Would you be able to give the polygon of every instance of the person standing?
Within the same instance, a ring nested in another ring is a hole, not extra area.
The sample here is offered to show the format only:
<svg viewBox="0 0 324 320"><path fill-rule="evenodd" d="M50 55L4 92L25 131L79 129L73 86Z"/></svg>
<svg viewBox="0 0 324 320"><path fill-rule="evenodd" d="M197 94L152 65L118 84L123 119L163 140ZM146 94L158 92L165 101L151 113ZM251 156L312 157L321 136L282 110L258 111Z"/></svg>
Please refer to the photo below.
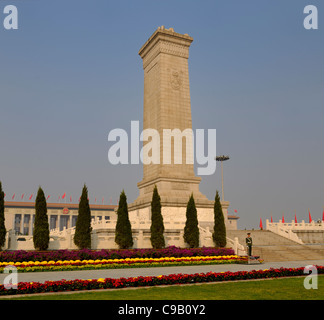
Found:
<svg viewBox="0 0 324 320"><path fill-rule="evenodd" d="M246 243L248 250L248 256L251 256L252 254L252 236L251 238L250 233L247 233L246 242Z"/></svg>

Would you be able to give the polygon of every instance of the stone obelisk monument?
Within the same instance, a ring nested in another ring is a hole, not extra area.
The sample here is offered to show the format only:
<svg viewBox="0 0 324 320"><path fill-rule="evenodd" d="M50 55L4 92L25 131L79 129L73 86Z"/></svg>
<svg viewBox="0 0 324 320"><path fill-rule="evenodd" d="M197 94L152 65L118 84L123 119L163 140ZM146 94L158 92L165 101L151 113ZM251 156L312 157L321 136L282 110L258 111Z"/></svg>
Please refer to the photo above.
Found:
<svg viewBox="0 0 324 320"><path fill-rule="evenodd" d="M150 129L156 130L159 135L159 145L154 145L160 150L158 162L143 163L143 180L138 183L139 196L129 207L130 215L140 219L150 219L150 208L154 186L156 185L161 198L163 219L176 218L180 220L185 220L186 207L190 196L193 193L198 213L198 219L208 222L213 221L213 209L214 201L209 200L199 190L200 177L195 176L193 161L188 160L188 154L193 157L193 146L189 135L181 139L183 145L179 148L175 148L175 138L170 138L171 148L166 148L166 142L164 134L164 129L175 130L182 133L192 129L192 124L188 66L189 48L193 40L189 35L176 33L172 28L166 30L163 26L158 28L140 49L139 54L143 61L144 77L144 109L143 130ZM175 160L175 155L180 156L181 164ZM153 143L145 140L143 150L146 143ZM165 161L171 159L171 162Z"/></svg>

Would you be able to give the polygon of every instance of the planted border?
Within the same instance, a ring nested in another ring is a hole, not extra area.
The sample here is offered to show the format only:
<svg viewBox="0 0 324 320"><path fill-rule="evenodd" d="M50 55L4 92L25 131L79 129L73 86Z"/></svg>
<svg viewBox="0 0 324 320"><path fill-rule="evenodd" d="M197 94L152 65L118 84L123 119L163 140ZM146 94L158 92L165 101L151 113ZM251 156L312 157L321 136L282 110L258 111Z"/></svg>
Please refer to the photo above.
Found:
<svg viewBox="0 0 324 320"><path fill-rule="evenodd" d="M232 256L210 256L188 257L183 257L177 258L173 257L155 258L137 258L115 259L91 260L75 260L53 261L46 261L38 262L40 261L16 262L0 262L0 272L3 272L5 267L9 266L15 266L18 272L30 272L53 271L64 271L81 270L102 269L132 268L151 267L177 266L190 265L200 265L221 264L242 263L247 261L247 257L234 255Z"/></svg>
<svg viewBox="0 0 324 320"><path fill-rule="evenodd" d="M4 251L0 252L0 262L13 262L36 261L43 261L76 260L83 260L90 259L95 260L100 259L114 259L137 258L150 258L173 257L209 256L215 256L234 255L234 250L230 248L215 248L211 247L193 248L182 248L172 246L162 249L125 249L121 250L113 249L91 250L87 249L77 250L65 250L41 251L26 251L22 250L10 251Z"/></svg>
<svg viewBox="0 0 324 320"><path fill-rule="evenodd" d="M33 282L20 282L17 289L5 289L3 285L0 285L0 295L6 295L27 294L53 292L74 291L86 290L105 289L123 288L132 287L143 287L165 285L172 285L217 282L222 281L245 280L260 279L284 277L300 276L304 276L304 267L298 268L287 268L246 271L213 273L215 272L190 274L181 274L163 275L155 277L148 276L146 277L135 277L114 279L110 278L103 279L103 278L96 279L80 280L81 279L73 280L47 281L45 283ZM324 266L316 266L318 274L324 274Z"/></svg>

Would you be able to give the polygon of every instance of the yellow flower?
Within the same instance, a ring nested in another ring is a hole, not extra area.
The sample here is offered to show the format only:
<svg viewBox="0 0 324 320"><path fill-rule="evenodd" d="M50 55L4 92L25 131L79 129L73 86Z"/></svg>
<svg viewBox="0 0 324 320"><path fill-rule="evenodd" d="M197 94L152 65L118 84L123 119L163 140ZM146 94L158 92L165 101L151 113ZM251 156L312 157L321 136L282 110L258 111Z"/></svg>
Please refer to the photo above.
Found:
<svg viewBox="0 0 324 320"><path fill-rule="evenodd" d="M96 281L99 282L103 282L106 281L102 278L100 278Z"/></svg>

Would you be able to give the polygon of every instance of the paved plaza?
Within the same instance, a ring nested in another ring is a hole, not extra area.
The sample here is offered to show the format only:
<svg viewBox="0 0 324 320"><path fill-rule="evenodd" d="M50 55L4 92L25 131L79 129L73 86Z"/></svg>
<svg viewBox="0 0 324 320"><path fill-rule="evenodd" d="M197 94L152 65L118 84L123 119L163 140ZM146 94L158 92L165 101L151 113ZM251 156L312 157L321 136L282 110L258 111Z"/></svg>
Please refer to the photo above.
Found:
<svg viewBox="0 0 324 320"><path fill-rule="evenodd" d="M211 272L242 271L261 270L273 268L278 268L282 267L287 268L293 268L304 267L308 265L319 265L324 266L324 260L307 260L303 261L271 262L266 262L262 264L251 264L247 265L241 264L229 264L197 266L158 267L146 268L136 268L114 269L91 270L73 271L47 272L18 273L18 282L44 282L50 280L55 281L65 279L65 280L82 279L114 278L144 276L157 276L162 275L177 274L181 273L185 274L204 273ZM3 283L4 278L8 275L4 274L0 274L0 283Z"/></svg>

